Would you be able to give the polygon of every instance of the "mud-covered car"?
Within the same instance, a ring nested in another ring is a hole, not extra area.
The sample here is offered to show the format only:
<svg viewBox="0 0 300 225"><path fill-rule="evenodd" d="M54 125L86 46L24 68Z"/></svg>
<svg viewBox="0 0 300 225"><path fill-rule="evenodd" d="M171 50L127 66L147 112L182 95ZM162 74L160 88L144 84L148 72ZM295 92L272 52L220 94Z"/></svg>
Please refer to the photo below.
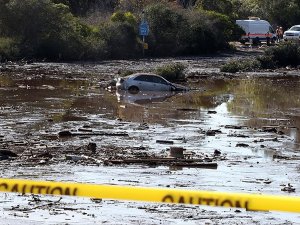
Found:
<svg viewBox="0 0 300 225"><path fill-rule="evenodd" d="M292 26L291 28L284 32L283 37L284 40L299 40L300 42L300 25L294 25L296 26Z"/></svg>
<svg viewBox="0 0 300 225"><path fill-rule="evenodd" d="M127 90L131 92L132 93L137 93L140 91L188 91L189 89L190 88L184 86L167 81L166 79L160 76L155 74L141 73L137 73L126 77L120 78L118 78L116 85L117 90Z"/></svg>

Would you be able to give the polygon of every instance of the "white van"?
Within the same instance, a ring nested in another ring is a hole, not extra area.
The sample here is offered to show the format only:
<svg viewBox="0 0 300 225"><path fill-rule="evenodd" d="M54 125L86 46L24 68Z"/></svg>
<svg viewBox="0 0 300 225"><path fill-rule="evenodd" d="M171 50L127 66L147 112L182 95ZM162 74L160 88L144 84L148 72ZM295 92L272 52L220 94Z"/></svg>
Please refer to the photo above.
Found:
<svg viewBox="0 0 300 225"><path fill-rule="evenodd" d="M236 20L236 24L240 26L245 32L245 33L241 38L241 43L250 42L256 43L256 44L261 42L262 41L270 41L275 42L276 40L276 35L272 27L268 21L264 20L260 20L260 18L254 17L255 18L250 18L247 20Z"/></svg>

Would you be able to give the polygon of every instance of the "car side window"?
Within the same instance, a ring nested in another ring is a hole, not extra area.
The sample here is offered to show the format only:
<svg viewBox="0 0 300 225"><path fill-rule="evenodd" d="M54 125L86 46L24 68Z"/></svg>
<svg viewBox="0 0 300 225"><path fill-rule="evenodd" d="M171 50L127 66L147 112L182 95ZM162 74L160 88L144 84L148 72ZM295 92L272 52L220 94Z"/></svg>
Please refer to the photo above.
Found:
<svg viewBox="0 0 300 225"><path fill-rule="evenodd" d="M150 75L140 75L135 78L133 79L138 81L149 82L163 84L167 85L168 83L163 79L159 77Z"/></svg>
<svg viewBox="0 0 300 225"><path fill-rule="evenodd" d="M269 30L270 33L275 33L272 27L270 25Z"/></svg>
<svg viewBox="0 0 300 225"><path fill-rule="evenodd" d="M140 75L135 78L134 79L134 80L147 82L151 82L148 76L146 75Z"/></svg>

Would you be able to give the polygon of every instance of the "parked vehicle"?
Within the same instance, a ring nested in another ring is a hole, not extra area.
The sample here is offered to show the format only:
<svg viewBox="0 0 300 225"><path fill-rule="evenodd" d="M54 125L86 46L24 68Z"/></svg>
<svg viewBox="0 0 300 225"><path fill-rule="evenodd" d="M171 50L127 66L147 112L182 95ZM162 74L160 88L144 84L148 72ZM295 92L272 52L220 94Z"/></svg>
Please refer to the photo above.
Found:
<svg viewBox="0 0 300 225"><path fill-rule="evenodd" d="M132 93L137 93L140 91L188 91L189 89L190 88L184 86L169 82L164 78L158 75L153 74L142 73L138 73L122 78L118 78L116 85L117 90L127 90L131 92Z"/></svg>
<svg viewBox="0 0 300 225"><path fill-rule="evenodd" d="M295 25L291 27L291 28L284 32L283 37L283 39L287 41L288 40L300 40L300 25Z"/></svg>
<svg viewBox="0 0 300 225"><path fill-rule="evenodd" d="M254 43L252 44L257 44L263 41L270 41L275 42L276 40L276 34L274 30L268 21L259 19L261 18L250 18L247 20L236 20L236 24L240 26L245 32L245 33L241 38L241 43L250 42Z"/></svg>

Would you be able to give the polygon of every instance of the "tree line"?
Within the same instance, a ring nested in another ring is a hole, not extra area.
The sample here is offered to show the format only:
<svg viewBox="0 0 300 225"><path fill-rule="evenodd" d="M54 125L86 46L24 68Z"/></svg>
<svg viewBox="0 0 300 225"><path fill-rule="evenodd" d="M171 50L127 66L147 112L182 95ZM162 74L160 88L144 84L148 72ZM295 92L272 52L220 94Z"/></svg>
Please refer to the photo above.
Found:
<svg viewBox="0 0 300 225"><path fill-rule="evenodd" d="M251 16L259 16L273 23L288 27L300 20L300 3L296 0L291 0L287 3L277 0L268 1L262 0L122 0L0 0L0 60L24 59L69 60L93 60L131 58L137 58L142 56L143 43L138 28L143 14L150 25L150 33L146 38L149 48L147 52L147 56L163 56L196 55L211 53L229 48L229 41L236 40L242 32L235 24L236 19Z"/></svg>

